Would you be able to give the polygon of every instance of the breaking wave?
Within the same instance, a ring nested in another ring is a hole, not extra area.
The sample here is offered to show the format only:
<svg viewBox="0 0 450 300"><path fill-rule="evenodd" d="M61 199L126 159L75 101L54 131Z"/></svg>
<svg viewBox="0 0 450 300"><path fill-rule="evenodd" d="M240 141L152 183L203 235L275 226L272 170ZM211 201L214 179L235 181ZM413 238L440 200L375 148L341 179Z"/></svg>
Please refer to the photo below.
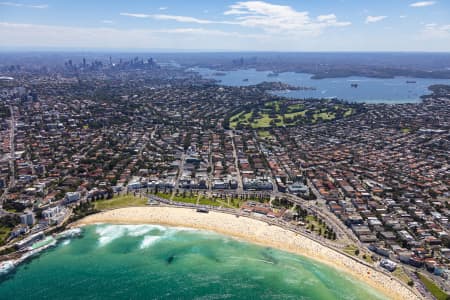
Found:
<svg viewBox="0 0 450 300"><path fill-rule="evenodd" d="M99 241L99 246L104 246L119 238L126 236L137 237L148 235L147 237L152 237L159 238L158 235L153 236L148 234L152 232L159 234L162 232L167 232L168 228L158 225L97 225L96 232L99 236L98 243Z"/></svg>
<svg viewBox="0 0 450 300"><path fill-rule="evenodd" d="M140 245L140 249L144 249L149 247L154 244L157 240L161 239L161 236L144 236L144 238L141 243Z"/></svg>

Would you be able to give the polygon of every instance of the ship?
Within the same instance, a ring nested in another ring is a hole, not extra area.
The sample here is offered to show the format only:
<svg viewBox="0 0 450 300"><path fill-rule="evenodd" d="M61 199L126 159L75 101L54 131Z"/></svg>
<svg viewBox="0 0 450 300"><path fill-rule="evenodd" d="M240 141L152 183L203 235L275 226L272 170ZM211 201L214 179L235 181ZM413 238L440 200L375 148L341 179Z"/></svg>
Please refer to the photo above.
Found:
<svg viewBox="0 0 450 300"><path fill-rule="evenodd" d="M416 81L408 80L407 79L406 83L411 84L416 83Z"/></svg>
<svg viewBox="0 0 450 300"><path fill-rule="evenodd" d="M358 84L356 83L352 83L351 86L353 88L357 88L358 86Z"/></svg>
<svg viewBox="0 0 450 300"><path fill-rule="evenodd" d="M249 80L250 79L247 78L243 79L243 82L248 82Z"/></svg>
<svg viewBox="0 0 450 300"><path fill-rule="evenodd" d="M268 74L267 77L277 77L279 74L275 72L272 72Z"/></svg>

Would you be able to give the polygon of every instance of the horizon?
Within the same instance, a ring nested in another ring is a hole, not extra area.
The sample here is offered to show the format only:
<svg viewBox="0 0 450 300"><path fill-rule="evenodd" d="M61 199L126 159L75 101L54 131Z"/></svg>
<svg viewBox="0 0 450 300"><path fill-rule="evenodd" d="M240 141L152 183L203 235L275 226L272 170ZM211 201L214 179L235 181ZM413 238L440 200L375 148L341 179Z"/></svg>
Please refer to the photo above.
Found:
<svg viewBox="0 0 450 300"><path fill-rule="evenodd" d="M109 53L126 54L130 53L135 54L135 53L142 54L150 53L159 54L184 54L188 53L195 54L230 54L241 53L254 54L252 53L261 54L274 54L278 53L285 54L450 54L450 50L438 51L419 51L421 50L413 51L404 50L406 51L373 51L369 50L365 51L337 50L298 51L282 50L237 50L215 49L166 49L162 48L146 49L119 49L97 48L74 49L69 47L67 48L57 48L53 49L37 48L32 50L24 48L0 49L0 54L31 53L96 53L105 54Z"/></svg>

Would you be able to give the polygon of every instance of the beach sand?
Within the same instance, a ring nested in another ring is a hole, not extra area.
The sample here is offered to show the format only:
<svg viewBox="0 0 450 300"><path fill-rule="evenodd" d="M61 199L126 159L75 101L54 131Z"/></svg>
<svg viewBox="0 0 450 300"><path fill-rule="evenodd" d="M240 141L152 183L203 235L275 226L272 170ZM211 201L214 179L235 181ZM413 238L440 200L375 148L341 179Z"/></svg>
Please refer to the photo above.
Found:
<svg viewBox="0 0 450 300"><path fill-rule="evenodd" d="M207 213L198 213L195 209L168 207L130 207L93 214L71 225L80 226L98 223L123 224L156 224L187 227L208 230L238 238L250 242L275 248L308 257L314 259L352 275L357 279L362 281L385 294L391 299L406 299L410 300L422 298L397 279L363 264L344 254L322 245L306 237L288 230L257 220L245 217L211 211Z"/></svg>

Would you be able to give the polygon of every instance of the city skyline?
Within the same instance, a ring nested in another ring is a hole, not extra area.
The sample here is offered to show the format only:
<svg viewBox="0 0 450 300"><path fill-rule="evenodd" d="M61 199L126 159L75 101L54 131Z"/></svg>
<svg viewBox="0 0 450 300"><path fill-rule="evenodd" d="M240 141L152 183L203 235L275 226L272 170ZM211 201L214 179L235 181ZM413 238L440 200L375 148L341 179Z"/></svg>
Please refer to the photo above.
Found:
<svg viewBox="0 0 450 300"><path fill-rule="evenodd" d="M404 0L395 2L379 1L372 3L368 1L322 1L318 3L311 1L213 1L196 1L187 5L181 1L141 1L134 3L115 1L96 1L92 3L85 1L70 2L66 1L0 1L0 36L3 41L3 50L39 50L43 49L92 50L126 50L217 51L402 51L432 51L445 52L450 50L450 39L449 4L442 1L410 1Z"/></svg>

